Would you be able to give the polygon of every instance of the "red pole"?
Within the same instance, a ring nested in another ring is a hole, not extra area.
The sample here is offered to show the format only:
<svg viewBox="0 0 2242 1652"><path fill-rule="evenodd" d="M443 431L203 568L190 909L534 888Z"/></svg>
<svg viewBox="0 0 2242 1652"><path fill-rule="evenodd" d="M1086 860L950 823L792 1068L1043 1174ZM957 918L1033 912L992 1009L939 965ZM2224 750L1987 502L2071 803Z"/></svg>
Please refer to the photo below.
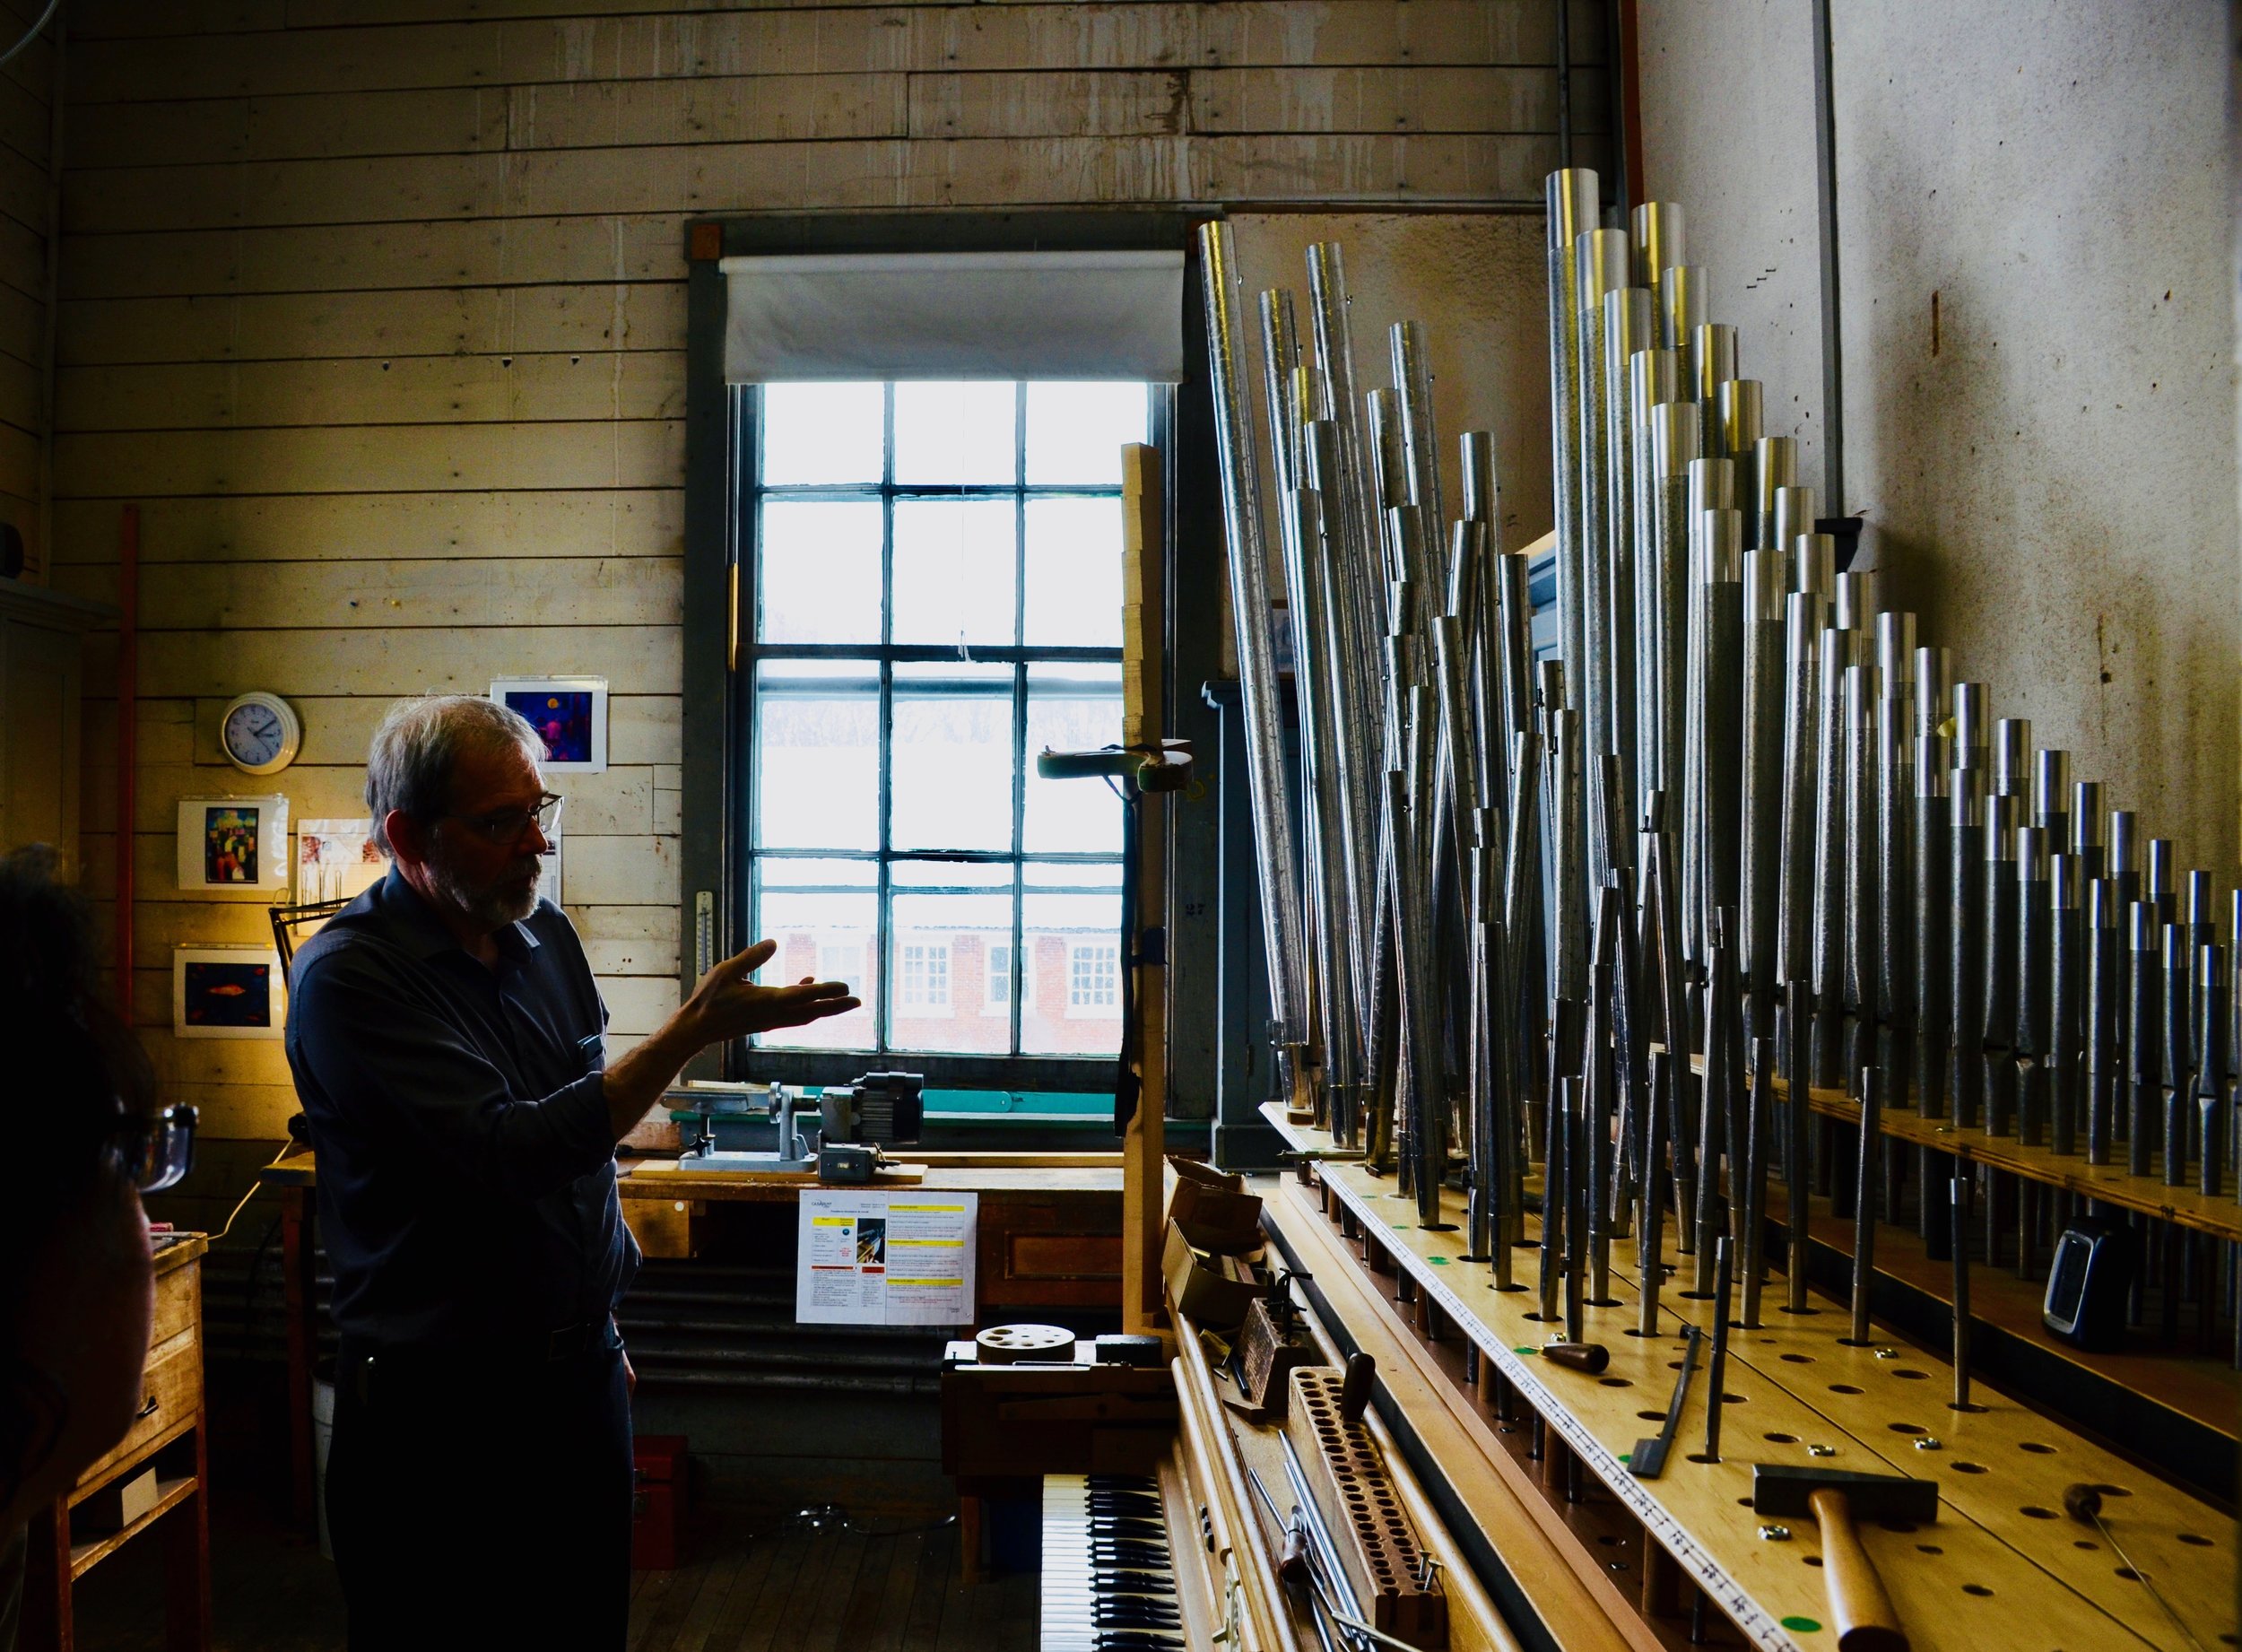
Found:
<svg viewBox="0 0 2242 1652"><path fill-rule="evenodd" d="M137 584L140 542L140 510L136 503L123 506L120 525L118 596L120 612L117 691L117 794L115 830L115 985L121 1013L130 1025L133 1014L136 787Z"/></svg>

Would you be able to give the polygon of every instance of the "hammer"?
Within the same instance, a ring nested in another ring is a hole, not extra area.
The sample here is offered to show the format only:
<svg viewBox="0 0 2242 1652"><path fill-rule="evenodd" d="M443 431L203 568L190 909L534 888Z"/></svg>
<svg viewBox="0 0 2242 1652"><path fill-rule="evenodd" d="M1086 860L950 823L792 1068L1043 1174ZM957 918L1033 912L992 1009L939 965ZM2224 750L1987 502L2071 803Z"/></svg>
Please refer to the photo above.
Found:
<svg viewBox="0 0 2242 1652"><path fill-rule="evenodd" d="M1753 1465L1753 1509L1761 1515L1792 1517L1812 1516L1820 1528L1827 1593L1838 1652L1907 1652L1909 1641L1855 1526L1856 1517L1934 1522L1938 1506L1938 1482L1925 1479L1762 1464Z"/></svg>

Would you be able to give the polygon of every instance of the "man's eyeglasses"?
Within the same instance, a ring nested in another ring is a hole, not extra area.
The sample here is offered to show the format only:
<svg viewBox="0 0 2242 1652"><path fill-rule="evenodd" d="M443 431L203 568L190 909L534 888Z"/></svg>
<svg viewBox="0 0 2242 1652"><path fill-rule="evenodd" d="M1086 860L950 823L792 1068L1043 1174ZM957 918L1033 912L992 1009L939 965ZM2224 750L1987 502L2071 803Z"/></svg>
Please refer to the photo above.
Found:
<svg viewBox="0 0 2242 1652"><path fill-rule="evenodd" d="M521 842L534 822L541 834L550 839L557 827L564 799L562 795L543 793L533 808L510 808L472 816L454 814L445 817L456 820L496 845L507 846Z"/></svg>
<svg viewBox="0 0 2242 1652"><path fill-rule="evenodd" d="M177 1103L161 1109L150 1116L121 1115L108 1132L108 1145L120 1169L144 1194L170 1188L185 1178L192 1168L198 1112L192 1104Z"/></svg>

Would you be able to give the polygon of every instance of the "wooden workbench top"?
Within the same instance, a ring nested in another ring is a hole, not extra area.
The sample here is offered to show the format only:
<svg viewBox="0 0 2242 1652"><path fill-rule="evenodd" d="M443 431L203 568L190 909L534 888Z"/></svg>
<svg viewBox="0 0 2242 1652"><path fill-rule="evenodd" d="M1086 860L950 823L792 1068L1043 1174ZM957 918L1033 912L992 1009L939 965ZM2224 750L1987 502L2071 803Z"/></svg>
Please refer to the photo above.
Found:
<svg viewBox="0 0 2242 1652"><path fill-rule="evenodd" d="M208 1248L208 1237L200 1233L190 1232L169 1235L157 1234L152 1237L160 1241L153 1253L152 1276L161 1277L188 1263L204 1256Z"/></svg>
<svg viewBox="0 0 2242 1652"><path fill-rule="evenodd" d="M931 1190L973 1191L997 1197L1021 1197L1056 1193L1120 1194L1122 1184L1121 1155L1117 1152L1061 1152L1047 1153L990 1152L925 1152L911 1148L907 1154L911 1162L927 1166L925 1178L908 1187ZM792 1202L804 1186L820 1186L814 1180L760 1181L729 1174L696 1174L685 1169L662 1169L641 1175L644 1167L674 1162L627 1158L619 1161L621 1196L625 1199L689 1198L708 1200ZM306 1187L316 1186L316 1159L308 1150L261 1169L258 1179L265 1185Z"/></svg>
<svg viewBox="0 0 2242 1652"><path fill-rule="evenodd" d="M909 1161L927 1167L921 1180L888 1187L887 1192L969 1191L995 1198L1020 1198L1058 1194L1120 1194L1124 1179L1118 1154L1056 1154L1048 1157L1060 1162L1037 1161L1038 1156L1016 1153L930 1153L909 1150ZM794 1202L804 1188L822 1186L814 1179L759 1179L729 1173L701 1173L660 1161L625 1161L618 1190L623 1200L675 1198L755 1202Z"/></svg>
<svg viewBox="0 0 2242 1652"><path fill-rule="evenodd" d="M1701 1369L1665 1475L1639 1482L1625 1466L1633 1441L1657 1430L1686 1323L1708 1324L1709 1304L1683 1296L1687 1270L1664 1291L1659 1336L1637 1338L1633 1242L1612 1242L1612 1304L1588 1309L1587 1336L1611 1349L1609 1370L1592 1378L1534 1358L1553 1328L1534 1317L1535 1253L1516 1251L1516 1291L1495 1291L1490 1269L1462 1258L1462 1232L1423 1230L1412 1201L1356 1163L1324 1162L1315 1168L1339 1212L1396 1263L1734 1620L1750 1642L1773 1652L1816 1652L1829 1645L1812 1522L1790 1520L1788 1541L1764 1541L1749 1506L1752 1462L1807 1463L1809 1446L1829 1448L1832 1466L1929 1477L1940 1484L1940 1517L1931 1526L1872 1526L1864 1536L1918 1646L2015 1649L2177 1647L2181 1639L2098 1533L2062 1517L2064 1487L2080 1480L2100 1487L2121 1542L2185 1614L2203 1646L2229 1630L2236 1562L2234 1526L2227 1515L1978 1381L1968 1413L1951 1409L1946 1372L1929 1353L1900 1344L1848 1347L1845 1313L1825 1300L1803 1318L1778 1312L1780 1291L1769 1291L1762 1327L1733 1333L1722 1461L1701 1462L1707 1375ZM1294 1127L1288 1132L1307 1151L1330 1144L1319 1133ZM1461 1203L1450 1196L1442 1219L1461 1222Z"/></svg>

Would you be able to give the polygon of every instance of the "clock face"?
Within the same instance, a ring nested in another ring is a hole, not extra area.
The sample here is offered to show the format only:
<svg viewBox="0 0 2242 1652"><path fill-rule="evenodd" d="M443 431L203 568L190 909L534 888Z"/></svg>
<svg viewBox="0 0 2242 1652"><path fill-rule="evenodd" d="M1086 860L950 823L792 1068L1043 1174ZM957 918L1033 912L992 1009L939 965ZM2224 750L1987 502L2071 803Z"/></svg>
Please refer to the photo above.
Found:
<svg viewBox="0 0 2242 1652"><path fill-rule="evenodd" d="M253 701L235 708L224 723L224 742L227 752L237 761L246 765L261 765L271 761L278 755L285 735L280 718L269 707Z"/></svg>
<svg viewBox="0 0 2242 1652"><path fill-rule="evenodd" d="M249 772L267 772L283 766L293 757L297 735L291 714L283 703L259 694L244 696L226 709L221 729L222 743L227 757L237 766Z"/></svg>

